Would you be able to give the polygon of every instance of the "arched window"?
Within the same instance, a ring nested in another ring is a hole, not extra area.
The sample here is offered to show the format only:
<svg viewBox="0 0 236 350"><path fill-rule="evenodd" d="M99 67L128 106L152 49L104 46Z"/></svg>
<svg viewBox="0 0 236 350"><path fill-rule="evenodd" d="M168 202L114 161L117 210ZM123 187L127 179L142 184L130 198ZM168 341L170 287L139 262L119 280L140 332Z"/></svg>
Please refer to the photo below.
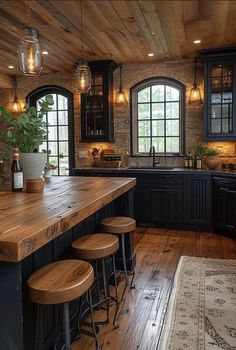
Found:
<svg viewBox="0 0 236 350"><path fill-rule="evenodd" d="M73 95L70 91L58 86L43 86L31 92L26 99L28 104L37 108L39 106L38 102L49 94L53 94L54 104L52 108L46 115L45 118L47 125L48 136L46 141L40 146L39 151L46 150L48 154L48 163L54 164L57 168L52 171L53 175L67 175L72 174L72 169L74 166L74 151L73 118Z"/></svg>
<svg viewBox="0 0 236 350"><path fill-rule="evenodd" d="M148 153L151 146L155 146L156 153L167 155L172 155L183 154L184 150L185 136L185 86L175 79L164 77L156 77L141 81L131 88L131 112L132 116L131 127L131 154L141 153L143 154Z"/></svg>

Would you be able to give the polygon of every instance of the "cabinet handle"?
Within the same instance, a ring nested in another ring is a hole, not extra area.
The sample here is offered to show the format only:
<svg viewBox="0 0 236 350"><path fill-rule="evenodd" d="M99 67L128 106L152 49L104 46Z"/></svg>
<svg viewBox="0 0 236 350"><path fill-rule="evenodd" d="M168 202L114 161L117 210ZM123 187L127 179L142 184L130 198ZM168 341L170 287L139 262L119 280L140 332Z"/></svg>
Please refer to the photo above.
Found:
<svg viewBox="0 0 236 350"><path fill-rule="evenodd" d="M232 229L236 228L235 227L235 226L227 224L226 226Z"/></svg>
<svg viewBox="0 0 236 350"><path fill-rule="evenodd" d="M219 190L227 192L229 191L228 188L220 187Z"/></svg>
<svg viewBox="0 0 236 350"><path fill-rule="evenodd" d="M168 189L170 187L168 185L164 185L160 187L163 189Z"/></svg>

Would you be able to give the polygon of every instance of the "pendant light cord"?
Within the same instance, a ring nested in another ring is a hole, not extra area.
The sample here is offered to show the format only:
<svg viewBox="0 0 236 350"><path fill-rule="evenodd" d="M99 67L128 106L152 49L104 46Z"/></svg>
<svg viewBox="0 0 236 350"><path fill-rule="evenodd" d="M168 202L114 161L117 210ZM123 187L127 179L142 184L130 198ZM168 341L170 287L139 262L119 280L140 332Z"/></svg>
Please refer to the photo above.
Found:
<svg viewBox="0 0 236 350"><path fill-rule="evenodd" d="M120 88L119 86L120 90L121 92L123 88L122 75L122 64L119 64L120 76Z"/></svg>
<svg viewBox="0 0 236 350"><path fill-rule="evenodd" d="M194 88L196 88L197 84L197 79L196 78L197 74L197 70L198 56L195 56L194 61Z"/></svg>
<svg viewBox="0 0 236 350"><path fill-rule="evenodd" d="M84 37L83 30L83 0L81 0L81 9L80 7L81 13L81 31L82 37L81 42L82 40L81 46L81 50L83 53L84 45L84 39L83 35Z"/></svg>
<svg viewBox="0 0 236 350"><path fill-rule="evenodd" d="M14 95L13 98L14 102L17 101L17 84L16 75L13 75L12 79L13 81L13 91Z"/></svg>

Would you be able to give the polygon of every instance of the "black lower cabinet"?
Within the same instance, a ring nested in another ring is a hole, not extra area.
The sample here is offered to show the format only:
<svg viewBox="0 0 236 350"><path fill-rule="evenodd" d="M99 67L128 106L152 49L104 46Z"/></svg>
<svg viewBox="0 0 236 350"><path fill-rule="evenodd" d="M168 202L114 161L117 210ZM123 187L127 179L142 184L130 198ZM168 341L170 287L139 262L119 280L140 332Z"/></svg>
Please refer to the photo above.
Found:
<svg viewBox="0 0 236 350"><path fill-rule="evenodd" d="M193 175L189 174L189 175L184 176L184 222L188 224L193 224L197 229L198 225L200 229L212 230L212 194L211 175L205 174L199 174Z"/></svg>
<svg viewBox="0 0 236 350"><path fill-rule="evenodd" d="M220 229L224 231L232 233L236 233L236 179L228 177L223 178L219 177L213 177L213 198L214 206L213 221L216 231Z"/></svg>
<svg viewBox="0 0 236 350"><path fill-rule="evenodd" d="M150 203L151 221L158 223L177 223L182 221L182 190L167 189L160 189L150 188Z"/></svg>
<svg viewBox="0 0 236 350"><path fill-rule="evenodd" d="M134 218L138 221L144 222L148 220L150 220L150 200L149 185L137 185L134 190L133 194L134 212Z"/></svg>

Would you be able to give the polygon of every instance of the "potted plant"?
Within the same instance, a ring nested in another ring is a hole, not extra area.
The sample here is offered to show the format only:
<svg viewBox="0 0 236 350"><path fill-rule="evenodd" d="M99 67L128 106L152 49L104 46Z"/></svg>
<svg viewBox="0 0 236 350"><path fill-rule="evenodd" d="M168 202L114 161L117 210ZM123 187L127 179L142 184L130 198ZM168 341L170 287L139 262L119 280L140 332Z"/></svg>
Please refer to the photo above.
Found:
<svg viewBox="0 0 236 350"><path fill-rule="evenodd" d="M213 147L205 146L204 151L204 155L206 156L205 161L205 163L208 168L208 169L213 170L219 165L219 153L220 153L218 149Z"/></svg>
<svg viewBox="0 0 236 350"><path fill-rule="evenodd" d="M53 170L57 169L57 166L55 164L51 163L46 163L45 167L44 168L44 175L43 175L45 179L47 178L51 178L51 170Z"/></svg>
<svg viewBox="0 0 236 350"><path fill-rule="evenodd" d="M47 159L47 153L38 153L39 146L46 140L47 136L46 122L44 120L44 116L53 104L53 99L52 95L47 95L44 99L38 102L40 109L37 111L35 107L31 107L27 105L24 112L20 114L17 118L3 106L0 106L0 122L2 127L0 148L1 152L5 154L5 157L10 157L13 148L18 147L21 154L21 159L25 180L28 178L40 178Z"/></svg>

